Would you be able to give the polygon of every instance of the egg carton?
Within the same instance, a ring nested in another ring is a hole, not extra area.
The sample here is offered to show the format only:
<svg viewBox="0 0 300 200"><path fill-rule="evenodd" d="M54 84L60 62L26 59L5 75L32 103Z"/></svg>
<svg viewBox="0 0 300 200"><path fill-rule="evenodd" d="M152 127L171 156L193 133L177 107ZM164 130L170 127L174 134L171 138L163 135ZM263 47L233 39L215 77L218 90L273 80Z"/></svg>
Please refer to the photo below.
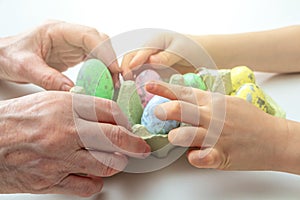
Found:
<svg viewBox="0 0 300 200"><path fill-rule="evenodd" d="M172 120L162 121L156 118L154 114L154 107L167 101L163 97L155 96L146 92L144 88L145 80L151 78L157 80L161 80L159 74L151 70L146 70L138 75L134 81L123 81L119 90L114 91L114 84L110 73L104 63L96 59L90 59L85 62L81 68L77 77L76 86L70 90L71 92L83 94L115 100L128 119L132 126L132 132L141 137L150 145L152 154L159 158L166 157L171 150L175 147L168 142L168 132L171 130L180 126L189 126L189 124L181 123ZM168 79L163 80L176 85L186 86L208 91L221 93L225 95L230 95L242 98L268 113L275 116L281 117L285 117L285 112L280 106L255 83L255 77L253 73L248 67L243 66L239 66L229 70L222 69L220 70L208 70L204 68L196 73L188 73L183 75L179 74L174 74Z"/></svg>

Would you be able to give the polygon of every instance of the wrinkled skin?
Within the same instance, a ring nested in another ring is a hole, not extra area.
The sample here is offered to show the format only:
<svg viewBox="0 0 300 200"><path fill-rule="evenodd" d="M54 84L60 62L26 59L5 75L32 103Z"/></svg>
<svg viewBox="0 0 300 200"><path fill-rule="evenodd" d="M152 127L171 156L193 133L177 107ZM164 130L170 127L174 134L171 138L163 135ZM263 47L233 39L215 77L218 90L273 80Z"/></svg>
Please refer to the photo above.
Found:
<svg viewBox="0 0 300 200"><path fill-rule="evenodd" d="M150 148L142 139L135 136L125 128L129 126L126 118L116 104L109 100L82 95L73 95L69 92L42 92L15 99L2 101L0 105L0 193L47 193L70 194L82 196L89 196L100 191L103 185L101 177L111 176L123 170L126 166L128 157L144 158L149 154ZM94 110L94 115L89 111Z"/></svg>
<svg viewBox="0 0 300 200"><path fill-rule="evenodd" d="M109 66L111 72L116 83L118 79L118 73L121 71L115 59L115 54L110 43L109 37L103 33L99 33L96 29L84 26L66 23L59 21L51 21L40 26L31 31L16 36L0 39L0 79L25 83L33 83L42 87L48 90L60 90L67 91L75 85L70 79L61 73L71 67L81 62L90 57L95 57L100 59Z"/></svg>

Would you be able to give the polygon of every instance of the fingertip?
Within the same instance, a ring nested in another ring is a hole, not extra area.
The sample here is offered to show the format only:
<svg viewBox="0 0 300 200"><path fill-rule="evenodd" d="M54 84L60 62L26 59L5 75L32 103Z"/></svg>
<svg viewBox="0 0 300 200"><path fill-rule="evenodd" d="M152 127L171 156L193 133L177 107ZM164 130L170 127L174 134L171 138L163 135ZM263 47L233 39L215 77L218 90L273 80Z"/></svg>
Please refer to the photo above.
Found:
<svg viewBox="0 0 300 200"><path fill-rule="evenodd" d="M112 76L115 88L115 89L119 89L120 87L120 83L119 74L113 74L113 76Z"/></svg>
<svg viewBox="0 0 300 200"><path fill-rule="evenodd" d="M146 147L144 152L143 155L144 158L148 157L151 153L151 149L150 144L149 146L146 142Z"/></svg>
<svg viewBox="0 0 300 200"><path fill-rule="evenodd" d="M131 60L128 65L130 69L131 68L132 68L138 65L143 63L144 62L149 58L147 56L146 58L145 51L146 50L138 50L133 56L131 59Z"/></svg>
<svg viewBox="0 0 300 200"><path fill-rule="evenodd" d="M72 81L66 76L60 72L46 65L44 65L44 68L36 69L31 73L31 82L40 86L47 90L54 90L69 91L74 85L73 81Z"/></svg>
<svg viewBox="0 0 300 200"><path fill-rule="evenodd" d="M188 159L191 165L192 165L198 168L218 168L220 164L220 157L215 149L211 148L207 148L209 149L199 150L195 150L191 151L188 155Z"/></svg>
<svg viewBox="0 0 300 200"><path fill-rule="evenodd" d="M75 85L72 80L71 80L67 77L63 75L65 77L61 78L63 79L62 81L62 85L60 89L60 90L65 91L70 91L71 88L75 86Z"/></svg>
<svg viewBox="0 0 300 200"><path fill-rule="evenodd" d="M117 61L115 61L111 63L109 67L110 71L115 74L118 73L122 73L123 71L120 67Z"/></svg>
<svg viewBox="0 0 300 200"><path fill-rule="evenodd" d="M156 85L157 87L157 82L155 81L151 81L146 83L145 88L148 92L152 92L155 91Z"/></svg>
<svg viewBox="0 0 300 200"><path fill-rule="evenodd" d="M63 91L69 92L71 89L73 87L67 84L66 84L62 85L62 86L60 90Z"/></svg>
<svg viewBox="0 0 300 200"><path fill-rule="evenodd" d="M167 114L165 110L162 105L157 105L154 110L154 113L157 118L161 120L166 120L167 118Z"/></svg>
<svg viewBox="0 0 300 200"><path fill-rule="evenodd" d="M133 80L133 73L130 71L132 70L124 69L122 73L123 79L126 80Z"/></svg>
<svg viewBox="0 0 300 200"><path fill-rule="evenodd" d="M136 54L136 57L135 55L129 63L127 67L129 68L127 69L132 69L136 67L136 65L137 67L139 62L139 58Z"/></svg>
<svg viewBox="0 0 300 200"><path fill-rule="evenodd" d="M128 65L129 69L132 69L146 63L149 59L149 58L152 54L157 52L157 50L155 49L142 49L144 50L139 50L132 58Z"/></svg>
<svg viewBox="0 0 300 200"><path fill-rule="evenodd" d="M177 133L177 128L172 130L168 133L168 140L171 144L176 145L176 141L175 140Z"/></svg>
<svg viewBox="0 0 300 200"><path fill-rule="evenodd" d="M144 158L148 157L151 153L151 148L149 144L144 140L141 138L139 139L141 139L141 143L143 144L140 144L144 146L144 147L142 151L141 152L141 157Z"/></svg>

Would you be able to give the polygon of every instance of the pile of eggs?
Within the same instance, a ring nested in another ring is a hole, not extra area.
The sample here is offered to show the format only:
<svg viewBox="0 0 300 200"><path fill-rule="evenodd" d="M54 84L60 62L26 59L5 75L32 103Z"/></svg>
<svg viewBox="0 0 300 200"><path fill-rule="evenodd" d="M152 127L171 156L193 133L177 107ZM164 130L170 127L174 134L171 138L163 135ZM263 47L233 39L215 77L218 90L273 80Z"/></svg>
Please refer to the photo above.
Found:
<svg viewBox="0 0 300 200"><path fill-rule="evenodd" d="M91 59L86 61L79 72L76 83L77 87L72 90L74 92L115 100L126 115L133 126L137 125L145 127L144 131L149 132L145 135L155 135L168 134L169 131L180 126L180 123L172 120L164 121L159 120L154 114L154 110L157 105L170 101L170 100L160 96L156 96L145 91L144 84L151 80L161 80L160 75L152 70L146 70L139 74L134 81L125 81L122 83L118 94L114 96L114 84L110 73L104 63L96 59ZM218 70L214 75L207 70L200 71L199 73L175 74L170 78L169 83L196 88L213 92L217 92L238 97L246 100L267 113L280 117L285 117L285 112L275 103L273 99L269 96L256 84L254 75L252 70L245 66L239 66L229 70Z"/></svg>

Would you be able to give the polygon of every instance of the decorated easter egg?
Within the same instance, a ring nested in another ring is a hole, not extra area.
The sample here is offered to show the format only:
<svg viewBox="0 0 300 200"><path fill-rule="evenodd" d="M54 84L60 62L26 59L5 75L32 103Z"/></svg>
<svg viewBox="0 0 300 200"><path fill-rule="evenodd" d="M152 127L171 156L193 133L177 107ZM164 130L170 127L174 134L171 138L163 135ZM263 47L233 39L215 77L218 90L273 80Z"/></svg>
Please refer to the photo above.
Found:
<svg viewBox="0 0 300 200"><path fill-rule="evenodd" d="M183 75L185 85L188 86L199 89L203 90L207 90L207 88L204 82L200 76L194 73L188 73Z"/></svg>
<svg viewBox="0 0 300 200"><path fill-rule="evenodd" d="M270 112L270 109L266 100L266 98L263 91L256 84L252 83L247 83L243 85L236 91L236 92L234 96L244 99L262 110L266 112Z"/></svg>
<svg viewBox="0 0 300 200"><path fill-rule="evenodd" d="M85 62L81 68L77 77L76 84L76 86L80 86L84 88L85 90L85 94L89 95L108 99L112 99L113 98L114 90L114 86L112 78L110 72L104 63L97 59L90 59Z"/></svg>
<svg viewBox="0 0 300 200"><path fill-rule="evenodd" d="M233 91L235 91L243 85L243 84L248 83L255 83L255 77L253 71L246 66L238 66L231 69L231 75L232 87Z"/></svg>
<svg viewBox="0 0 300 200"><path fill-rule="evenodd" d="M141 99L142 105L145 107L150 100L154 95L153 94L146 91L145 88L145 84L150 81L155 80L161 80L160 75L156 72L153 70L145 70L136 77L135 82L137 87L137 91Z"/></svg>
<svg viewBox="0 0 300 200"><path fill-rule="evenodd" d="M159 119L155 116L154 111L156 106L166 102L169 102L170 100L160 96L154 96L148 103L145 108L142 117L141 122L142 126L143 124L151 134L166 134L171 130L179 126L179 122L172 120L163 121Z"/></svg>
<svg viewBox="0 0 300 200"><path fill-rule="evenodd" d="M185 86L185 82L184 78L182 74L173 74L170 79L169 82L169 84L178 85Z"/></svg>

